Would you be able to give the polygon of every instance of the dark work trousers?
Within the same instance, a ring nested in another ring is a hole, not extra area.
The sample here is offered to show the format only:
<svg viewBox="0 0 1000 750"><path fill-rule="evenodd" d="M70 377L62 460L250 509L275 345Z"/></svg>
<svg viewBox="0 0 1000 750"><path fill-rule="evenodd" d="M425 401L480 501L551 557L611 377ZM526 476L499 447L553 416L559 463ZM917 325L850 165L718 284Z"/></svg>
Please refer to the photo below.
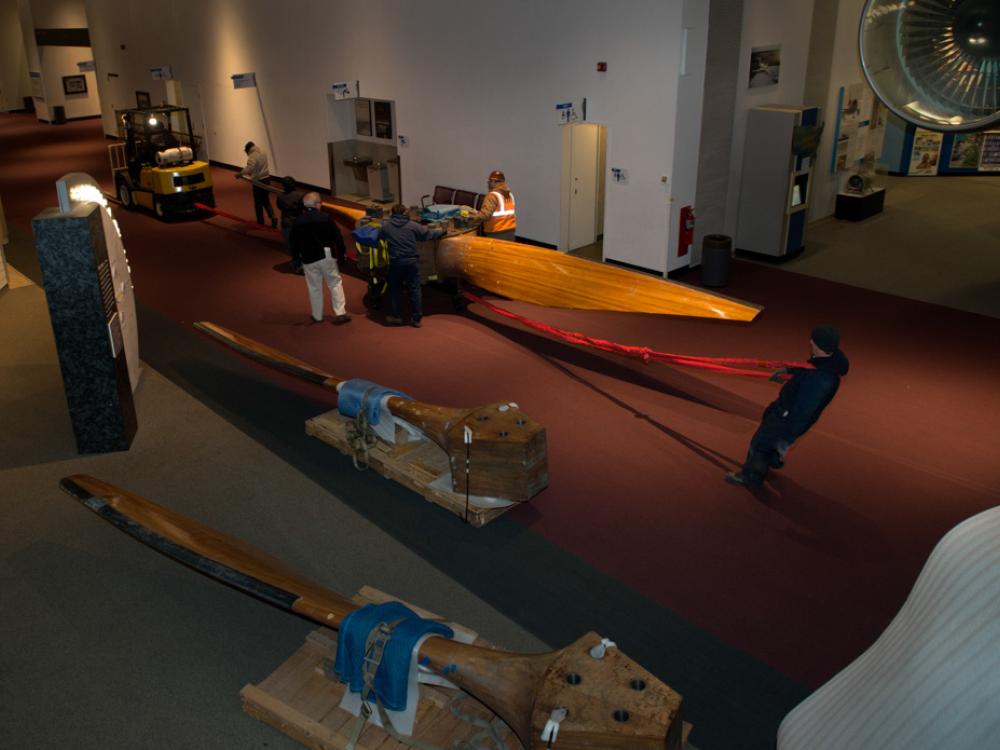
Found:
<svg viewBox="0 0 1000 750"><path fill-rule="evenodd" d="M281 228L283 238L285 242L286 248L292 257L292 264L293 270L296 274L302 270L302 264L296 260L295 256L291 253L290 237L292 226L293 225L289 224Z"/></svg>
<svg viewBox="0 0 1000 750"><path fill-rule="evenodd" d="M781 436L783 424L782 409L775 404L771 404L766 408L760 425L751 440L746 460L741 471L745 485L751 487L760 487L771 468L781 468L784 464L784 453L789 446Z"/></svg>
<svg viewBox="0 0 1000 750"><path fill-rule="evenodd" d="M276 216L270 202L270 191L253 184L252 187L254 204L256 219L259 224L264 224L263 213L265 210L272 222Z"/></svg>
<svg viewBox="0 0 1000 750"><path fill-rule="evenodd" d="M388 282L392 317L401 318L401 304L402 290L404 286L408 289L410 297L411 315L411 320L418 323L422 317L421 294L421 287L418 262L414 260L400 263L390 262L388 273Z"/></svg>

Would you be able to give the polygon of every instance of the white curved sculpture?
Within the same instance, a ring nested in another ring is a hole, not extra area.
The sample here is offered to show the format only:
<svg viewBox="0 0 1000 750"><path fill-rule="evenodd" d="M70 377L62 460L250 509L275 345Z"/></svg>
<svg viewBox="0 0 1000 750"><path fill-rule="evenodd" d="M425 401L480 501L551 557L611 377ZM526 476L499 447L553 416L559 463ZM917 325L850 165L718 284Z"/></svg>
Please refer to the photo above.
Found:
<svg viewBox="0 0 1000 750"><path fill-rule="evenodd" d="M937 748L952 750L984 750L1000 747L1000 506L964 521L946 534L932 552L904 605L885 631L869 649L789 713L779 728L777 746L779 750L914 750Z"/></svg>

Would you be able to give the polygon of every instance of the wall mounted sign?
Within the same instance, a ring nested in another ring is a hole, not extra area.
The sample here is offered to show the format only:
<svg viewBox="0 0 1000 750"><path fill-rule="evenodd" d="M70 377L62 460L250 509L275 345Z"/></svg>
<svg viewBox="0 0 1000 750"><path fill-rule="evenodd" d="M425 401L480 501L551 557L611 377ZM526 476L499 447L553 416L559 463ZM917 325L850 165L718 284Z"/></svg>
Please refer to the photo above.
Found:
<svg viewBox="0 0 1000 750"><path fill-rule="evenodd" d="M357 98L359 95L359 81L346 81L332 84L332 93L335 99L340 100Z"/></svg>
<svg viewBox="0 0 1000 750"><path fill-rule="evenodd" d="M88 72L92 72L96 71L95 61L90 60L88 61L78 62L77 65L79 72L83 73Z"/></svg>
<svg viewBox="0 0 1000 750"><path fill-rule="evenodd" d="M571 101L558 103L555 106L557 117L557 124L562 125L572 123L579 120L575 103Z"/></svg>
<svg viewBox="0 0 1000 750"><path fill-rule="evenodd" d="M172 67L168 65L166 66L160 66L149 69L152 76L153 80L173 80Z"/></svg>
<svg viewBox="0 0 1000 750"><path fill-rule="evenodd" d="M249 88L256 88L256 80L254 72L246 72L248 73L233 74L231 77L234 89Z"/></svg>

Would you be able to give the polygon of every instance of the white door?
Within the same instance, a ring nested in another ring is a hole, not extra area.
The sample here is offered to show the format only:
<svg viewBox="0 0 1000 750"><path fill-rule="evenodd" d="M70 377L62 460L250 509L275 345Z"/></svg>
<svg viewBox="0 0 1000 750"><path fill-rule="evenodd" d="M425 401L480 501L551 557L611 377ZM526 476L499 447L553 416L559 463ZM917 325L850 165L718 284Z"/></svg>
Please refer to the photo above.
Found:
<svg viewBox="0 0 1000 750"><path fill-rule="evenodd" d="M569 190L568 251L592 244L596 241L597 225L596 221L599 141L599 125L576 124L563 127L571 127Z"/></svg>

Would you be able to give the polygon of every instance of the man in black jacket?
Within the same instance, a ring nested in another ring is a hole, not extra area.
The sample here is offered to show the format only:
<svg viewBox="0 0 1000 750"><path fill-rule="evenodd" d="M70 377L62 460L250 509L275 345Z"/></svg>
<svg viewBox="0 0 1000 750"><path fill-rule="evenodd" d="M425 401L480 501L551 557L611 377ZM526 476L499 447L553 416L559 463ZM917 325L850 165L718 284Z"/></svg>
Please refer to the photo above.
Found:
<svg viewBox="0 0 1000 750"><path fill-rule="evenodd" d="M392 208L390 220L382 225L379 237L387 242L390 260L388 277L391 311L385 321L390 325L402 325L401 306L402 287L406 286L409 291L411 311L410 324L414 327L421 327L422 314L418 242L436 239L444 235L444 229L431 229L409 219L407 208L401 204L397 204Z"/></svg>
<svg viewBox="0 0 1000 750"><path fill-rule="evenodd" d="M297 189L294 177L286 176L282 180L283 192L277 196L276 201L280 214L280 226L284 240L290 252L290 238L291 230L295 220L303 213L303 192ZM293 262L293 271L298 274L303 274L301 265Z"/></svg>
<svg viewBox="0 0 1000 750"><path fill-rule="evenodd" d="M313 323L320 323L323 319L323 286L324 280L330 289L331 303L335 314L334 325L340 325L348 322L352 319L347 313L342 281L337 265L337 260L345 258L346 252L342 236L330 215L320 210L321 198L317 192L309 192L303 198L303 213L293 223L289 240L293 262L303 268L308 291Z"/></svg>
<svg viewBox="0 0 1000 750"><path fill-rule="evenodd" d="M814 328L811 335L812 356L809 360L810 368L791 368L779 370L772 375L771 380L780 383L789 375L776 400L765 409L761 423L751 441L746 461L741 470L726 475L726 482L752 488L760 487L770 468L780 469L784 464L785 455L793 442L808 431L838 391L841 377L849 371L849 361L839 348L840 336L836 327L824 325Z"/></svg>

